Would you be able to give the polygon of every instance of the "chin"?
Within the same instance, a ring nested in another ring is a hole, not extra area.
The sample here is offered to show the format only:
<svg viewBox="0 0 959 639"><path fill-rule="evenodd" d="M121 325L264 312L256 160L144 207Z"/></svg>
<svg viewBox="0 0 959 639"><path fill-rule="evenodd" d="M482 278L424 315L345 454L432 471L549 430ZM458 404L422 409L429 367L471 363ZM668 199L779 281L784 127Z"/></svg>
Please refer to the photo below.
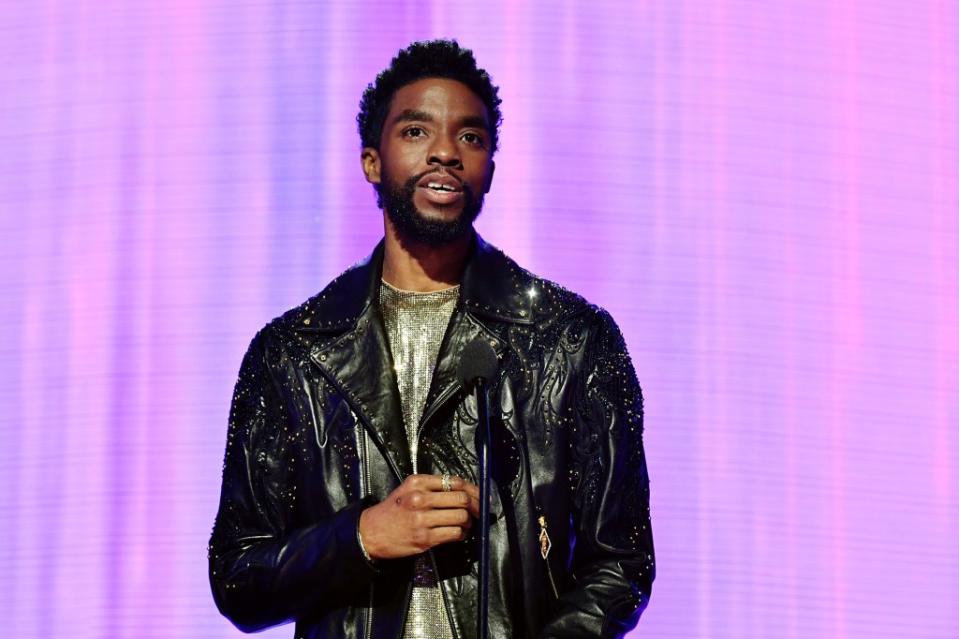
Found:
<svg viewBox="0 0 959 639"><path fill-rule="evenodd" d="M450 211L434 211L418 209L417 213L420 218L426 221L433 222L448 223L457 222L462 218L463 214L462 210Z"/></svg>
<svg viewBox="0 0 959 639"><path fill-rule="evenodd" d="M461 207L453 209L432 207L428 206L423 207L415 206L414 208L416 217L425 222L434 223L446 223L450 224L460 222L464 216L464 212Z"/></svg>

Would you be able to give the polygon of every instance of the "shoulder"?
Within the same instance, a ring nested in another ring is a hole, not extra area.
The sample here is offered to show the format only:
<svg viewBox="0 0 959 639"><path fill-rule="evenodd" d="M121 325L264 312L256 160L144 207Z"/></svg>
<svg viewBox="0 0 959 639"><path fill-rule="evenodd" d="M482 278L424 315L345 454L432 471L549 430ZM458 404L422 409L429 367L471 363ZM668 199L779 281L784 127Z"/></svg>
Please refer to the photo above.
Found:
<svg viewBox="0 0 959 639"><path fill-rule="evenodd" d="M261 328L253 339L253 345L259 345L268 352L276 348L298 350L308 350L312 345L335 337L356 324L357 320L371 302L370 283L373 271L379 268L375 262L378 258L380 246L373 254L354 264L339 274L321 290L301 303L274 318Z"/></svg>
<svg viewBox="0 0 959 639"><path fill-rule="evenodd" d="M515 286L529 297L531 322L537 331L548 331L573 327L581 327L591 332L619 332L618 326L610 313L604 308L590 301L583 295L567 288L561 284L536 274L519 265L509 257L504 255L515 274L516 282Z"/></svg>
<svg viewBox="0 0 959 639"><path fill-rule="evenodd" d="M581 295L556 282L536 274L522 266L498 248L478 238L476 250L464 274L464 303L474 314L512 323L531 326L538 332L549 331L582 316L594 314L600 310Z"/></svg>
<svg viewBox="0 0 959 639"><path fill-rule="evenodd" d="M512 321L525 325L531 334L530 348L549 352L558 349L568 356L582 355L585 359L583 363L595 363L596 359L629 358L622 332L610 312L579 294L554 281L540 276L521 266L498 249L487 244L484 249L488 254L487 258L499 264L495 271L500 277L500 299L505 300L500 308L518 308L521 319L514 315ZM498 319L504 319L501 310Z"/></svg>

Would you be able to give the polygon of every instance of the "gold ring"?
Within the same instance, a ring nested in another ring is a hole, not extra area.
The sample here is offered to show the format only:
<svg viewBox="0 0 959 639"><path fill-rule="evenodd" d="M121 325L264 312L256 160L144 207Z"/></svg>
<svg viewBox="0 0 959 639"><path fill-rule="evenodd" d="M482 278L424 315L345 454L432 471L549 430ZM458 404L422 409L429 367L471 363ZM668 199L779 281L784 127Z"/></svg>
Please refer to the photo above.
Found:
<svg viewBox="0 0 959 639"><path fill-rule="evenodd" d="M452 489L451 475L448 473L444 473L442 476L442 488L444 492L450 492Z"/></svg>

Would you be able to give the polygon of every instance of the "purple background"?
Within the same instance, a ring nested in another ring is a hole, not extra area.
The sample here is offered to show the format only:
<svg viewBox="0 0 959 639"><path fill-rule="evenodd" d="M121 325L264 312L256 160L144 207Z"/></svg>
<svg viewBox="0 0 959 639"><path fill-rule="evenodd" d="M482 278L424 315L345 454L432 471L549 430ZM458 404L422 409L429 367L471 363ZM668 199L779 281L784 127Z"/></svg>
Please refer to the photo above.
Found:
<svg viewBox="0 0 959 639"><path fill-rule="evenodd" d="M361 173L354 119L361 91L397 50L415 38L454 36L471 48L501 87L505 120L496 178L478 229L523 264L608 308L624 329L646 395L647 435L659 577L636 637L958 637L959 631L959 26L955 1L721 1L412 3L203 0L6 2L0 12L0 296L0 406L0 635L7 637L238 637L213 606L206 577L206 545L216 507L229 399L242 352L260 325L319 290L332 276L367 253L381 234L381 217ZM262 636L290 638L289 625Z"/></svg>

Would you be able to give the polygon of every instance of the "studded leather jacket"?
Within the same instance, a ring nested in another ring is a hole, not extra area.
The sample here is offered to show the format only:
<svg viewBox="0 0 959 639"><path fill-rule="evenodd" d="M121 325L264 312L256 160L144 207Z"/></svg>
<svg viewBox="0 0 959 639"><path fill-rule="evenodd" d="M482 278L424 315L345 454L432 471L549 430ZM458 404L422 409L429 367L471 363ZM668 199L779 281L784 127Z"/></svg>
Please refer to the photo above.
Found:
<svg viewBox="0 0 959 639"><path fill-rule="evenodd" d="M441 347L421 423L418 467L421 473L451 473L476 481L476 404L457 379L458 354L477 336L490 341L500 361L498 376L490 388L492 479L490 630L492 637L620 637L636 624L649 599L654 573L647 470L642 441L642 395L621 334L609 314L557 285L533 276L477 236L461 282L460 298ZM210 580L217 608L244 632L295 620L295 637L396 638L401 634L409 598L413 560L366 561L357 537L360 511L386 497L413 470L390 353L377 306L383 251L382 241L370 258L343 273L316 296L269 323L254 337L242 363L231 408L220 501L209 549ZM434 548L432 555L455 636L465 639L475 636L478 542L472 538Z"/></svg>

